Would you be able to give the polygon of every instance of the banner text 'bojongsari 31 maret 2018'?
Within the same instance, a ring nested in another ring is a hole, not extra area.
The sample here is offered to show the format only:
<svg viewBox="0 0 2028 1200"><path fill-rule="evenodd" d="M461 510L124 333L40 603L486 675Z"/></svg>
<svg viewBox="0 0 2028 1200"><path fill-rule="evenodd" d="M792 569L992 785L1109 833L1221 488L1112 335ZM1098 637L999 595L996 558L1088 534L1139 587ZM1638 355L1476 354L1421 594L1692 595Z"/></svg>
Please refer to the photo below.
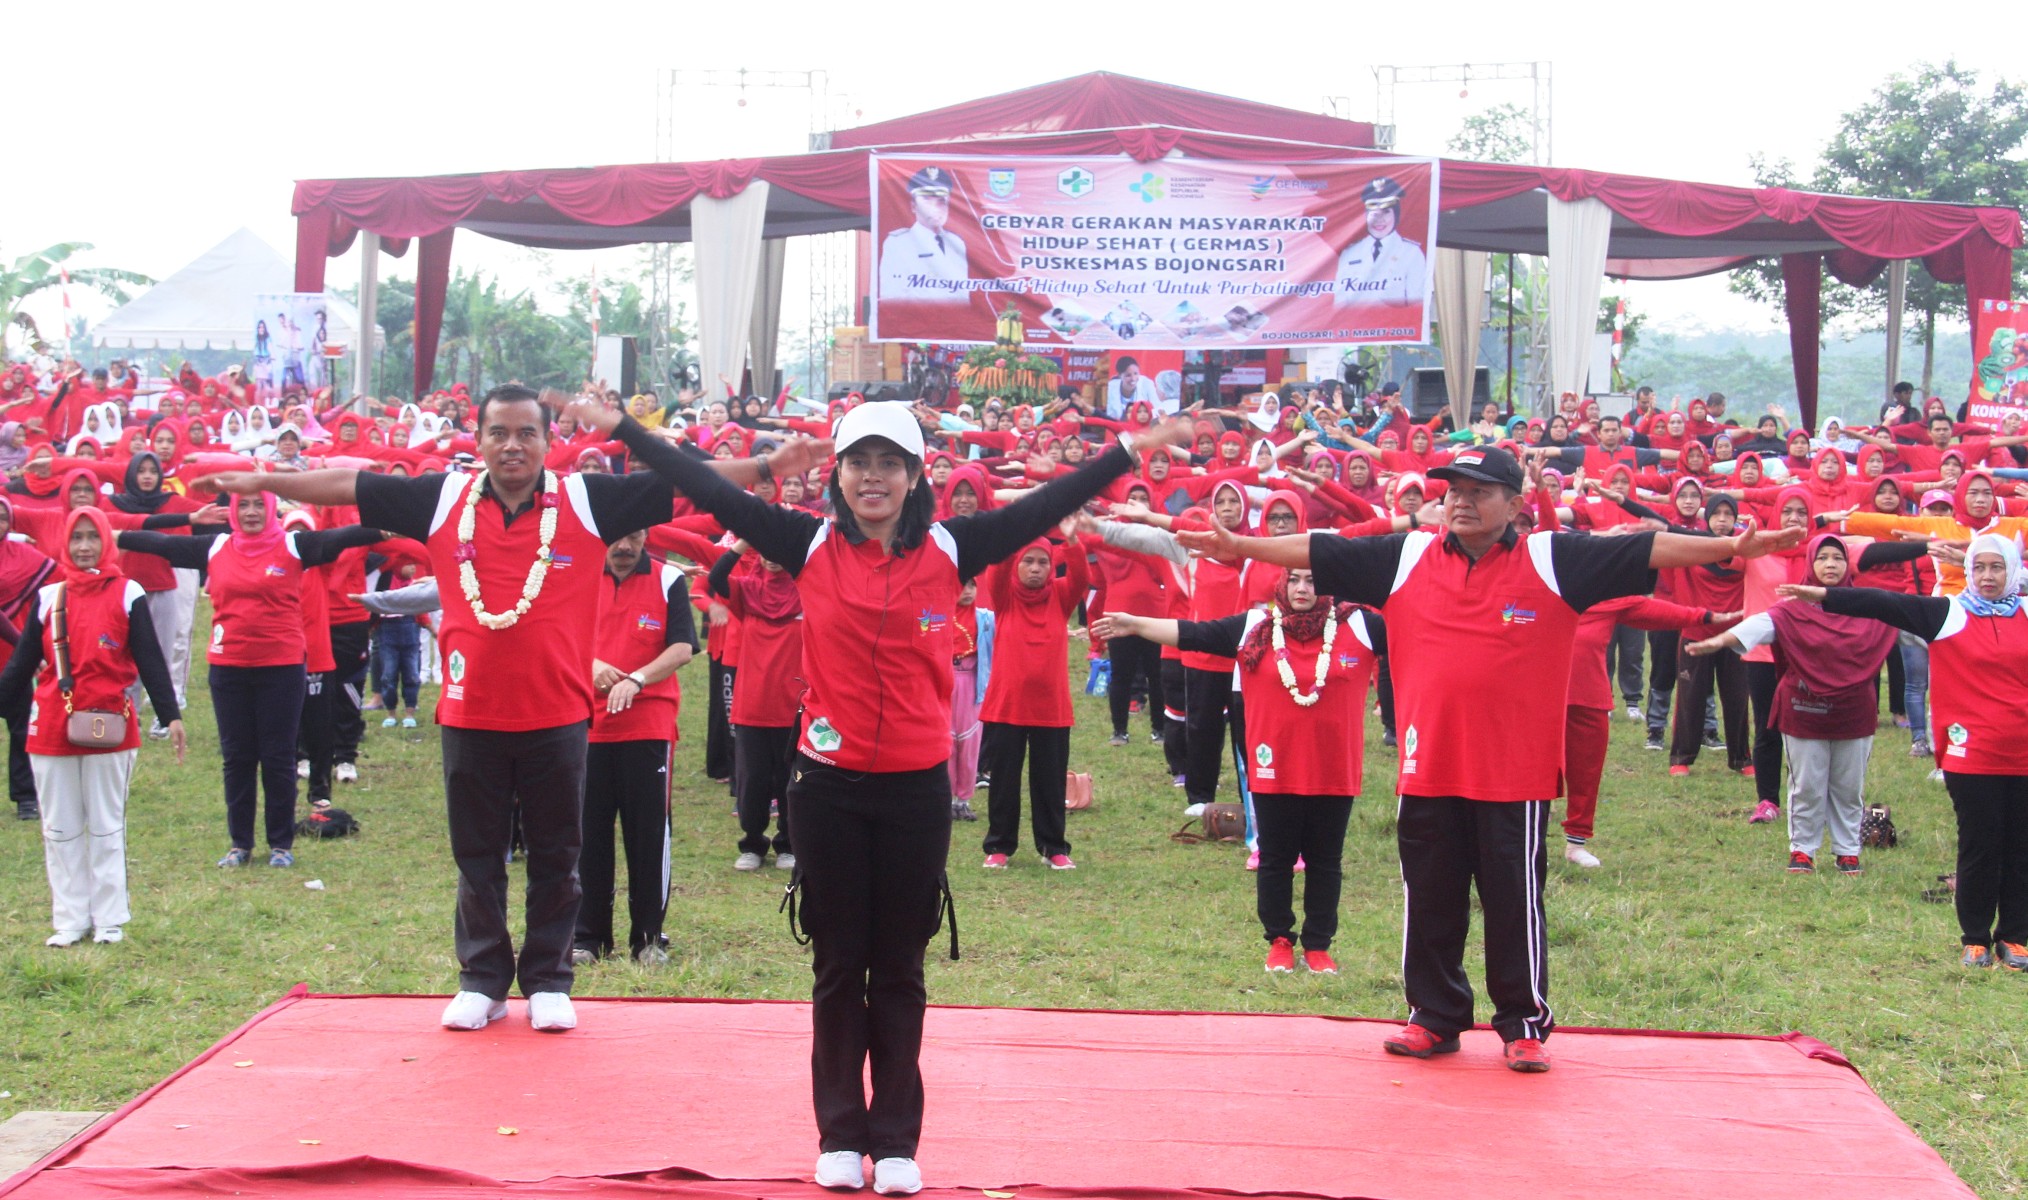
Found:
<svg viewBox="0 0 2028 1200"><path fill-rule="evenodd" d="M1121 157L971 157L959 155L875 154L870 161L875 246L873 335L882 340L990 344L1001 316L1013 308L1036 343L1082 346L1206 349L1313 344L1408 343L1427 341L1439 169L1436 160L1386 158L1277 164L1173 158L1144 163Z"/></svg>

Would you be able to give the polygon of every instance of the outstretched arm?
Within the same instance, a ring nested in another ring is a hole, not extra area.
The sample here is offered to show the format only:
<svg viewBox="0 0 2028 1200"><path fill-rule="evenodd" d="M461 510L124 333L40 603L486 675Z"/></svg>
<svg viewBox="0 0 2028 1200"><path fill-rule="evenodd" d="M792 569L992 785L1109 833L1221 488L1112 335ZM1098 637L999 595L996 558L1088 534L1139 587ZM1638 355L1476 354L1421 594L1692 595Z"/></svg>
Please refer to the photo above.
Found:
<svg viewBox="0 0 2028 1200"><path fill-rule="evenodd" d="M304 472L268 473L235 471L221 472L193 481L192 488L205 487L232 494L253 494L265 491L280 498L303 504L327 506L349 506L357 503L357 469L324 469Z"/></svg>
<svg viewBox="0 0 2028 1200"><path fill-rule="evenodd" d="M1174 619L1155 618L1123 613L1108 613L1091 623L1090 630L1092 637L1105 641L1118 637L1138 637L1166 646L1178 646L1180 622Z"/></svg>

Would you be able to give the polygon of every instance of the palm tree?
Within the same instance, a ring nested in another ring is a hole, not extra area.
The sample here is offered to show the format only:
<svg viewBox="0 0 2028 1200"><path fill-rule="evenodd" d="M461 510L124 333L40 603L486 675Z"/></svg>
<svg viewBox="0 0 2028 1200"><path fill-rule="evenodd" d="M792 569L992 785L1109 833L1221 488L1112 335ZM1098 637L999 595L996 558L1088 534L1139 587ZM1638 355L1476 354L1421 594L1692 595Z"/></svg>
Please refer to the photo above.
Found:
<svg viewBox="0 0 2028 1200"><path fill-rule="evenodd" d="M62 282L63 264L75 254L94 249L90 243L59 243L0 267L0 350L4 350L5 336L15 328L23 330L31 346L40 353L46 344L34 319L19 308L28 297ZM123 304L132 298L128 286L146 287L156 281L138 273L117 268L89 267L68 269L70 283L99 292Z"/></svg>

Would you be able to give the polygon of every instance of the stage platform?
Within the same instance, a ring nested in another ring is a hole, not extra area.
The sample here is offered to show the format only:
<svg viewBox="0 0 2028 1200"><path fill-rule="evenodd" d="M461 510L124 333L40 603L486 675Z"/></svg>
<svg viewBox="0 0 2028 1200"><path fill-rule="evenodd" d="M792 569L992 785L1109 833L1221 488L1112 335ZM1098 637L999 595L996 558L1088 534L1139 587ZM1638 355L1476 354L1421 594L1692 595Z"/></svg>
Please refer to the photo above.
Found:
<svg viewBox="0 0 2028 1200"><path fill-rule="evenodd" d="M1974 1196L1834 1051L1811 1039L1564 1029L1550 1041L1554 1070L1530 1077L1503 1070L1496 1035L1474 1031L1459 1054L1423 1063L1382 1053L1388 1022L1320 1017L933 1007L923 1056L929 1114L920 1159L931 1197L1010 1192L1032 1200L1244 1196L1379 1200L1607 1196L1622 1200L1849 1200ZM10 1200L223 1196L426 1198L459 1195L818 1199L829 1195L808 1182L817 1147L808 1098L809 1013L803 1003L579 999L580 1029L560 1036L532 1033L521 1002L486 1032L452 1033L436 1027L442 997L318 997L298 990L276 1003L186 1067L0 1190Z"/></svg>

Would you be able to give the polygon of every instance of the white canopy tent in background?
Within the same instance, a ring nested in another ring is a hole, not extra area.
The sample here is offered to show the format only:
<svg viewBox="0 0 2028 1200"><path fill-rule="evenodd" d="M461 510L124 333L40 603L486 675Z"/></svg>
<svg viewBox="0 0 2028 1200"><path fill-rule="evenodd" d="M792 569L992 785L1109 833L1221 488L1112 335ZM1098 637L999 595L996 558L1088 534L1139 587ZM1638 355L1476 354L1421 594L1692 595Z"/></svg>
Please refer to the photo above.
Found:
<svg viewBox="0 0 2028 1200"><path fill-rule="evenodd" d="M255 296L293 292L294 270L288 259L251 231L243 227L100 322L90 331L94 346L151 351L252 350ZM328 335L333 344L355 347L360 318L354 305L326 292ZM376 330L376 342L385 338Z"/></svg>

